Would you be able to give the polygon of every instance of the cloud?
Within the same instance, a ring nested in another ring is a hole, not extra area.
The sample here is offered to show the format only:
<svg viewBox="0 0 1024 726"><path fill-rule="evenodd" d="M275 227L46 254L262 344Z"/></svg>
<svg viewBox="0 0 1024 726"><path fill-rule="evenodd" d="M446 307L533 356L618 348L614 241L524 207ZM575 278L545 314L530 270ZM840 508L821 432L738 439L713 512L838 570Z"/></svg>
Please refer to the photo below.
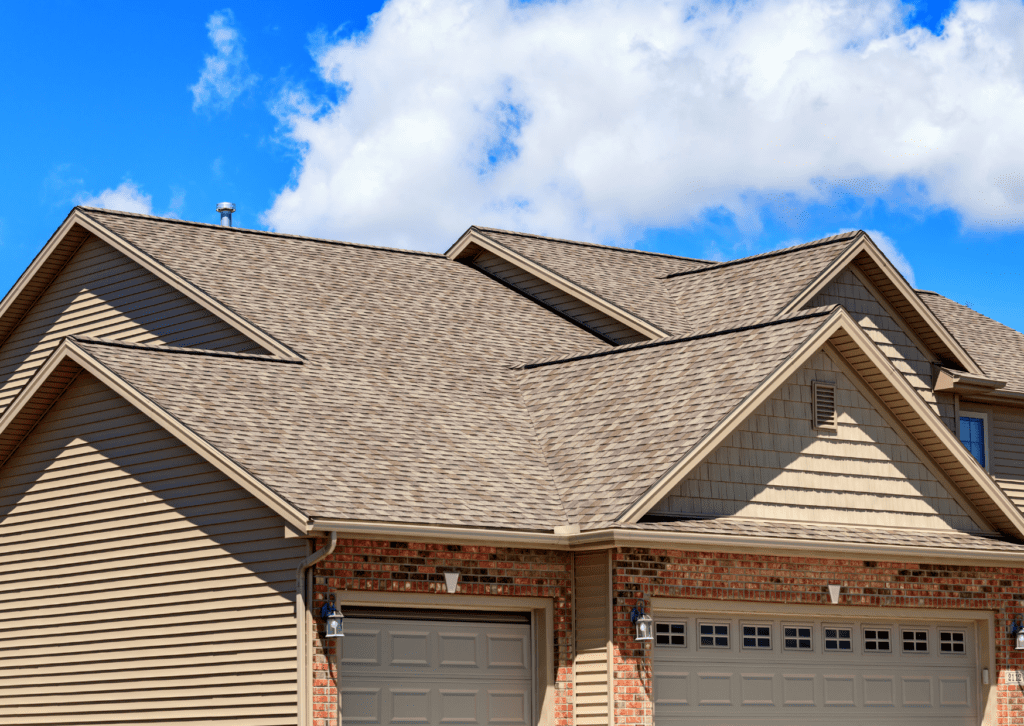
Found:
<svg viewBox="0 0 1024 726"><path fill-rule="evenodd" d="M326 101L288 88L275 107L286 138L302 151L292 183L280 193L262 221L277 230L441 250L472 222L599 241L630 241L644 228L689 225L710 213L731 215L742 229L757 229L761 212L784 199L794 220L803 204L830 203L843 195L892 200L916 208L956 210L968 225L1024 226L1024 200L1019 171L1024 164L1024 5L1020 0L961 0L946 18L941 35L907 24L908 7L897 0L789 0L690 3L679 0L572 0L538 3L473 0L389 0L362 34L335 41L314 41L319 73L338 93Z"/></svg>
<svg viewBox="0 0 1024 726"><path fill-rule="evenodd" d="M127 180L114 189L106 189L95 196L81 195L75 198L75 204L134 213L147 214L152 214L152 196L144 193L132 180Z"/></svg>
<svg viewBox="0 0 1024 726"><path fill-rule="evenodd" d="M233 27L234 19L232 11L228 9L211 14L207 23L208 35L217 53L205 57L205 65L199 80L191 88L194 97L193 110L197 112L200 108L207 107L216 110L226 110L246 90L256 84L259 76L250 73L240 33Z"/></svg>
<svg viewBox="0 0 1024 726"><path fill-rule="evenodd" d="M912 287L916 287L916 282L914 272L912 266L903 254L898 249L892 239L882 232L877 230L865 230L867 233L889 260L904 277L908 281Z"/></svg>

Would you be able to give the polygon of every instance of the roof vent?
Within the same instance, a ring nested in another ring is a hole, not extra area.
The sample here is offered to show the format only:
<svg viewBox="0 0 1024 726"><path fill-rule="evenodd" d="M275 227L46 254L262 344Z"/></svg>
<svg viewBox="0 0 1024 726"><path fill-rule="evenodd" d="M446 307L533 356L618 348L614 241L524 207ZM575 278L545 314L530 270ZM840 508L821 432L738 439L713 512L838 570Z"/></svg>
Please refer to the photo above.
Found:
<svg viewBox="0 0 1024 726"><path fill-rule="evenodd" d="M837 429L835 398L835 384L828 382L816 382L812 382L814 427L820 429Z"/></svg>
<svg viewBox="0 0 1024 726"><path fill-rule="evenodd" d="M234 204L227 202L222 202L217 205L217 210L221 216L221 220L220 222L221 226L232 227L232 214L235 210Z"/></svg>

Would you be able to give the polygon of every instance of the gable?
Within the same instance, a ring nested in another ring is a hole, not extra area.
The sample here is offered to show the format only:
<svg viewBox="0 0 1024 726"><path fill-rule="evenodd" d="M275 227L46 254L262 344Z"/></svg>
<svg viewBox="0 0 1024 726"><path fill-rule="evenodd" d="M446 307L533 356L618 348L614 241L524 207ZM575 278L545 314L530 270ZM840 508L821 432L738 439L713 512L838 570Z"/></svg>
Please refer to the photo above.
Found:
<svg viewBox="0 0 1024 726"><path fill-rule="evenodd" d="M47 357L67 335L76 335L128 342L266 354L265 349L95 236L89 236L0 344L0 415L4 411Z"/></svg>
<svg viewBox="0 0 1024 726"><path fill-rule="evenodd" d="M649 512L653 515L712 517L735 516L777 520L980 532L991 531L926 456L854 382L847 367L822 349L798 369L698 466ZM837 426L835 430L812 429L812 382L834 382L836 389Z"/></svg>
<svg viewBox="0 0 1024 726"><path fill-rule="evenodd" d="M252 693L273 694L260 702L260 716L284 722L295 714L294 572L306 552L305 540L284 537L284 520L91 375L82 372L0 468L0 618L4 623L4 655L0 670L6 700L0 707L1 722L81 723L103 711L105 723L138 723L138 713L159 722L178 720L187 708L188 719L252 722ZM74 613L74 617L54 618L56 612ZM127 672L131 672L131 689L124 689Z"/></svg>

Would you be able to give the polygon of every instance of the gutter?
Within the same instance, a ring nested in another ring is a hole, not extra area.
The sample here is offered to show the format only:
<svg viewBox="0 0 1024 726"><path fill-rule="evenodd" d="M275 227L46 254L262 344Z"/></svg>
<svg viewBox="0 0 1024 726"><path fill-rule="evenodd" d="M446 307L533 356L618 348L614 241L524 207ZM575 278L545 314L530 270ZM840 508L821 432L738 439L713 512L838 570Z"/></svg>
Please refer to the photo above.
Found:
<svg viewBox="0 0 1024 726"><path fill-rule="evenodd" d="M619 547L641 547L687 551L709 551L766 554L841 559L880 559L890 561L921 561L945 563L1020 567L1024 559L1024 547L1018 550L866 543L852 541L834 542L802 538L672 531L666 529L604 528L579 532L567 527L556 532L495 530L468 528L321 520L313 523L312 527L320 537L330 533L344 538L454 544L480 544L492 546L573 551L581 551Z"/></svg>
<svg viewBox="0 0 1024 726"><path fill-rule="evenodd" d="M338 533L333 531L330 534L330 541L327 545L311 554L300 563L296 570L296 601L297 653L297 726L310 726L312 707L312 681L310 664L306 652L309 641L307 623L308 606L306 601L307 587L307 576L312 574L311 568L331 554L337 545ZM313 600L311 583L308 587L309 601Z"/></svg>

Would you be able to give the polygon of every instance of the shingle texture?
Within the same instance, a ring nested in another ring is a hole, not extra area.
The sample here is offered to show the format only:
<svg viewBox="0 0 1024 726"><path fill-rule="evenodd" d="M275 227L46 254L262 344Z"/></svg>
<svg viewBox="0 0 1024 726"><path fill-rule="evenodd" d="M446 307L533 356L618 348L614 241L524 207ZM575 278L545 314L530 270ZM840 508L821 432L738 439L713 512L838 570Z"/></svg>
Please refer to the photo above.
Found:
<svg viewBox="0 0 1024 726"><path fill-rule="evenodd" d="M313 519L408 523L546 531L570 523L588 529L616 525L617 520L828 322L832 306L779 314L855 242L851 234L724 265L479 228L480 233L669 333L664 340L614 347L479 271L441 256L87 209L82 213L296 353L298 363L266 355L237 355L80 339L77 344L101 364ZM948 302L928 300L942 320L986 361L1007 344L1021 354L991 373L1024 363L1024 337L995 323L970 337L981 316ZM751 523L725 519L673 524L681 531L720 531L742 536ZM830 536L824 527L799 534L810 539ZM767 531L791 531L777 522L760 524Z"/></svg>
<svg viewBox="0 0 1024 726"><path fill-rule="evenodd" d="M1004 390L1024 394L1024 335L1019 332L938 294L929 292L921 292L920 297L946 327L966 349L988 376L1008 382Z"/></svg>

